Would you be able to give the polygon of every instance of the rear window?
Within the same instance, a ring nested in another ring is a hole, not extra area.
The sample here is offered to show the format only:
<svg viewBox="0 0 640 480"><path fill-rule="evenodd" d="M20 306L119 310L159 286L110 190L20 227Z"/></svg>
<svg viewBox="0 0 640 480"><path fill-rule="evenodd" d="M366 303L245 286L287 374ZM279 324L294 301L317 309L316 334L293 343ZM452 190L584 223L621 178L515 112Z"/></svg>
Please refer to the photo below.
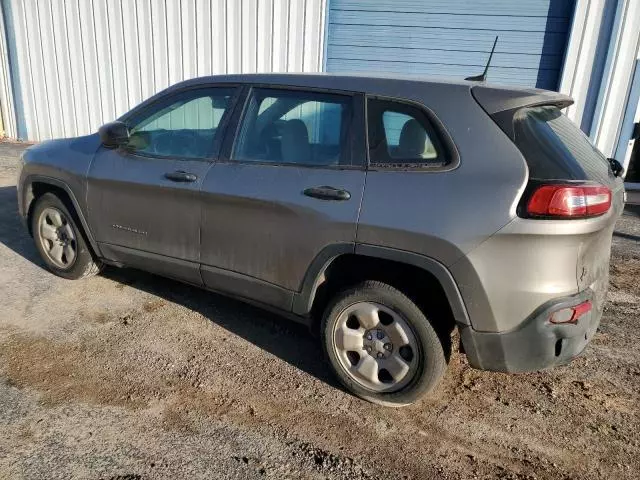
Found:
<svg viewBox="0 0 640 480"><path fill-rule="evenodd" d="M526 159L532 179L551 180L588 180L606 184L610 182L610 167L606 157L593 146L587 136L568 119L557 107L550 106L524 108L518 111L514 117L514 141Z"/></svg>
<svg viewBox="0 0 640 480"><path fill-rule="evenodd" d="M370 97L367 102L369 155L370 162L373 166L408 167L443 167L447 162L445 151L435 129L424 110L415 105L397 101Z"/></svg>

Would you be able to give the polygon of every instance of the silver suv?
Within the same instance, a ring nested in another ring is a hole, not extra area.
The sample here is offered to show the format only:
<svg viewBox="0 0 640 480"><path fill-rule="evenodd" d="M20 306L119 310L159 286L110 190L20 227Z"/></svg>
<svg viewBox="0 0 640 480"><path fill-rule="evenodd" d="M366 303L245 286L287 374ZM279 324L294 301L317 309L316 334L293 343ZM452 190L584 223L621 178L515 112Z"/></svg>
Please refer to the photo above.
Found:
<svg viewBox="0 0 640 480"><path fill-rule="evenodd" d="M104 264L140 268L275 309L320 329L324 351L339 381L356 396L385 405L407 405L434 388L446 369L454 327L460 331L461 348L474 368L520 373L565 363L581 352L598 327L606 294L612 231L625 202L619 163L605 158L560 111L573 101L559 93L464 82L326 75L230 75L189 80L157 94L94 135L42 143L24 152L18 185L19 209L45 263L55 274L72 280L98 273Z"/></svg>

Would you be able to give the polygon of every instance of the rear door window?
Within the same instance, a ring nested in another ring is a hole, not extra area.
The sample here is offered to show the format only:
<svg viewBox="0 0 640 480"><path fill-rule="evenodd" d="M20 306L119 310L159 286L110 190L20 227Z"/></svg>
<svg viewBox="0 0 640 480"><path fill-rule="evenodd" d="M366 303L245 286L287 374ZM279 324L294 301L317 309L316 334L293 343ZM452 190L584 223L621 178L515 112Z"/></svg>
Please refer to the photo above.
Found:
<svg viewBox="0 0 640 480"><path fill-rule="evenodd" d="M588 137L555 106L525 107L518 111L514 117L514 141L526 159L532 179L549 180L572 180L595 181L606 185L614 180L609 164L605 157L591 142Z"/></svg>
<svg viewBox="0 0 640 480"><path fill-rule="evenodd" d="M424 110L415 105L387 99L369 98L367 102L368 134L370 164L377 166L441 166L447 164L445 151L435 129L431 123Z"/></svg>
<svg viewBox="0 0 640 480"><path fill-rule="evenodd" d="M351 165L350 130L352 119L352 96L315 92L255 88L251 91L231 159L238 161L302 165L313 166L336 166Z"/></svg>

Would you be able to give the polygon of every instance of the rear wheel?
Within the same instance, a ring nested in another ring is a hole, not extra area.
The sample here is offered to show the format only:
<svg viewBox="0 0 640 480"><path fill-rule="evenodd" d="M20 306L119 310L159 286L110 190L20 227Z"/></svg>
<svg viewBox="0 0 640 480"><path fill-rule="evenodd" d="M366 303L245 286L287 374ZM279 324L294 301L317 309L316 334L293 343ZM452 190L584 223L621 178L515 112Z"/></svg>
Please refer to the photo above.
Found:
<svg viewBox="0 0 640 480"><path fill-rule="evenodd" d="M398 290L382 282L368 281L339 294L325 311L322 328L324 350L338 379L349 391L366 400L383 405L400 406L411 404L436 386L446 369L446 359L443 346L436 332L421 310L406 296Z"/></svg>
<svg viewBox="0 0 640 480"><path fill-rule="evenodd" d="M93 255L87 246L83 233L78 227L75 217L61 200L52 193L47 193L37 199L31 219L32 230L37 249L49 269L58 276L69 279L77 279L97 274L102 269L102 264L98 259L94 259Z"/></svg>

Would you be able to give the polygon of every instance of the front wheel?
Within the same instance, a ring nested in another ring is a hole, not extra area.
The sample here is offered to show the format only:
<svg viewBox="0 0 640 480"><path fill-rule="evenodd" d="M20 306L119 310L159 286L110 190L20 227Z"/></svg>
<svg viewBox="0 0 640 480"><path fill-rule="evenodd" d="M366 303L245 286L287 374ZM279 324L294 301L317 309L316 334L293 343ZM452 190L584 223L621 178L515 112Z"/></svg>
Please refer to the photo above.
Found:
<svg viewBox="0 0 640 480"><path fill-rule="evenodd" d="M435 387L443 375L447 364L443 346L434 328L421 310L403 293L387 284L375 281L367 281L357 286L341 292L327 308L323 317L322 332L325 353L338 379L351 392L364 399L378 404L390 406L404 406L412 403Z"/></svg>
<svg viewBox="0 0 640 480"><path fill-rule="evenodd" d="M49 269L58 276L68 279L78 279L98 274L102 267L102 263L94 258L86 243L83 233L78 226L76 218L62 201L52 193L46 193L37 199L31 219L32 232L38 251Z"/></svg>

